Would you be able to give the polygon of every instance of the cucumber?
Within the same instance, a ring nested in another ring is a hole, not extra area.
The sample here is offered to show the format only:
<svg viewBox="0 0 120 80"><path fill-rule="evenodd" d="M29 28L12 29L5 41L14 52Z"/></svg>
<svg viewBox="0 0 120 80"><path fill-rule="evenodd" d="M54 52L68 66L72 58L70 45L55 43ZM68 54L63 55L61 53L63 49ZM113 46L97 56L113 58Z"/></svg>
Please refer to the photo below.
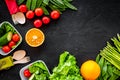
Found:
<svg viewBox="0 0 120 80"><path fill-rule="evenodd" d="M4 35L5 31L4 30L0 28L0 37L2 37Z"/></svg>
<svg viewBox="0 0 120 80"><path fill-rule="evenodd" d="M0 38L0 46L6 45L9 41L11 41L13 33L11 32L9 32L5 34Z"/></svg>
<svg viewBox="0 0 120 80"><path fill-rule="evenodd" d="M34 75L33 73L29 79L30 80L36 80L34 79L35 77L35 73Z"/></svg>

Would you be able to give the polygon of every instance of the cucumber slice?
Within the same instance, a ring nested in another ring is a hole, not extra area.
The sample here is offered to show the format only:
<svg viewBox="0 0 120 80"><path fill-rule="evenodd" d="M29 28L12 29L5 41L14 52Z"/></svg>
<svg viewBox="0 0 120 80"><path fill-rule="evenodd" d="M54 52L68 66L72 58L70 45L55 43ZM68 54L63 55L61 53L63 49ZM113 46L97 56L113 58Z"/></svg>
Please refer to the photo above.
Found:
<svg viewBox="0 0 120 80"><path fill-rule="evenodd" d="M13 33L11 32L9 32L7 33L0 38L0 46L2 46L8 43L12 38Z"/></svg>
<svg viewBox="0 0 120 80"><path fill-rule="evenodd" d="M34 75L33 73L29 79L30 80L36 80L34 79L35 77L35 73Z"/></svg>

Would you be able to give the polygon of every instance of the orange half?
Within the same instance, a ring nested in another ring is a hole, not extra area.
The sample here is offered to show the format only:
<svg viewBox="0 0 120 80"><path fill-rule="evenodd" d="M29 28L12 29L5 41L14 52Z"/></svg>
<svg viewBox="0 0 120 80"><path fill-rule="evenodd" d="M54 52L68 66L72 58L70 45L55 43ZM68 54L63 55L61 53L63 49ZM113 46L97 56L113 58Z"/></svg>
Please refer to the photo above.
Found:
<svg viewBox="0 0 120 80"><path fill-rule="evenodd" d="M31 28L33 29L28 30L25 36L25 39L28 45L32 47L37 47L43 44L43 43L45 39L44 33L39 29L35 28Z"/></svg>

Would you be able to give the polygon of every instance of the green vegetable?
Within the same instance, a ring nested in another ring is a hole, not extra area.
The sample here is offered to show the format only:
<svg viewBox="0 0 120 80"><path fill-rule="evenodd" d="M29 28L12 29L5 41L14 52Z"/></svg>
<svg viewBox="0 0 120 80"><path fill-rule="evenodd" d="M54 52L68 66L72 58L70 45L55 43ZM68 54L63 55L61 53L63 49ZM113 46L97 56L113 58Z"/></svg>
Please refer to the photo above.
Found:
<svg viewBox="0 0 120 80"><path fill-rule="evenodd" d="M100 66L101 70L101 74L97 80L114 80L118 79L120 75L119 76L120 71L114 66L105 59L104 60L104 62L102 63L100 63L101 58L103 58L103 57L98 54L98 56L96 58L97 61L99 55L99 61L98 62L96 61L99 65L103 65L101 68Z"/></svg>
<svg viewBox="0 0 120 80"><path fill-rule="evenodd" d="M49 13L45 7L43 6L40 7L43 9L45 15L49 15Z"/></svg>
<svg viewBox="0 0 120 80"><path fill-rule="evenodd" d="M43 1L44 0L37 0L36 7L37 8L39 8L41 5Z"/></svg>
<svg viewBox="0 0 120 80"><path fill-rule="evenodd" d="M4 31L4 33L2 34L4 34L11 31L12 33L16 33L16 32L10 24L5 22L5 23L1 25L0 29Z"/></svg>
<svg viewBox="0 0 120 80"><path fill-rule="evenodd" d="M30 80L35 80L35 73L33 73L29 79Z"/></svg>
<svg viewBox="0 0 120 80"><path fill-rule="evenodd" d="M32 0L27 0L26 5L29 11L31 8Z"/></svg>
<svg viewBox="0 0 120 80"><path fill-rule="evenodd" d="M50 80L83 80L81 76L80 75L79 67L76 65L76 61L75 57L70 54L68 54L70 53L66 51L60 55L59 62L58 66L53 69L53 72L50 76Z"/></svg>
<svg viewBox="0 0 120 80"><path fill-rule="evenodd" d="M67 9L65 8L69 8L73 10L77 10L77 8L70 3L72 0L27 0L26 5L29 11L30 10L35 10L35 8L39 8L39 7L43 8L44 12L45 15L49 15L49 11L48 8L50 8L52 10L58 10L61 14L63 10L64 11Z"/></svg>
<svg viewBox="0 0 120 80"><path fill-rule="evenodd" d="M67 0L68 2L72 2L74 0Z"/></svg>
<svg viewBox="0 0 120 80"><path fill-rule="evenodd" d="M120 70L120 54L113 48L115 47L112 47L110 43L107 43L107 46L105 47L103 51L101 51L100 55L102 56L116 67Z"/></svg>
<svg viewBox="0 0 120 80"><path fill-rule="evenodd" d="M12 33L16 33L15 29L14 29L8 24L5 25L6 31L7 32L11 31Z"/></svg>
<svg viewBox="0 0 120 80"><path fill-rule="evenodd" d="M32 0L31 6L31 10L34 10L36 7L37 0Z"/></svg>
<svg viewBox="0 0 120 80"><path fill-rule="evenodd" d="M11 32L9 32L7 33L0 38L0 46L2 46L6 44L12 39L12 34L14 33Z"/></svg>
<svg viewBox="0 0 120 80"><path fill-rule="evenodd" d="M17 0L18 5L22 4L24 1L25 0Z"/></svg>
<svg viewBox="0 0 120 80"><path fill-rule="evenodd" d="M32 74L32 76L28 79L31 80L48 80L48 79L50 75L45 65L41 62L37 62L33 63L30 67L29 65L29 69Z"/></svg>
<svg viewBox="0 0 120 80"><path fill-rule="evenodd" d="M9 42L10 39L11 41L12 35L13 33L17 33L16 32L10 24L6 22L5 22L1 25L0 30L0 47L1 47Z"/></svg>
<svg viewBox="0 0 120 80"><path fill-rule="evenodd" d="M64 4L62 0L56 0L56 2L58 2L60 4L64 6ZM55 1L55 0L54 0Z"/></svg>
<svg viewBox="0 0 120 80"><path fill-rule="evenodd" d="M56 10L60 12L60 14L62 14L61 10L54 5L53 6L50 2L49 5L47 6L49 6L51 10Z"/></svg>
<svg viewBox="0 0 120 80"><path fill-rule="evenodd" d="M55 2L57 6L58 4L59 8L65 8L65 6L62 0L53 0L54 2L54 4Z"/></svg>
<svg viewBox="0 0 120 80"><path fill-rule="evenodd" d="M49 0L43 0L43 3L47 5L49 4Z"/></svg>
<svg viewBox="0 0 120 80"><path fill-rule="evenodd" d="M55 0L50 0L51 3L59 8L65 8L64 5L60 4L58 4L60 3Z"/></svg>
<svg viewBox="0 0 120 80"><path fill-rule="evenodd" d="M2 37L5 33L5 29L0 28L0 37Z"/></svg>
<svg viewBox="0 0 120 80"><path fill-rule="evenodd" d="M99 80L115 80L119 78L120 76L120 35L118 34L117 33L117 38L114 37L111 39L113 43L112 45L108 42L107 41L107 46L103 48L104 49L100 51L100 55L99 53L97 57L96 56L96 61L100 66L101 70L101 74L98 79Z"/></svg>
<svg viewBox="0 0 120 80"><path fill-rule="evenodd" d="M63 0L65 5L69 8L73 10L77 10L77 8L75 7L66 0Z"/></svg>

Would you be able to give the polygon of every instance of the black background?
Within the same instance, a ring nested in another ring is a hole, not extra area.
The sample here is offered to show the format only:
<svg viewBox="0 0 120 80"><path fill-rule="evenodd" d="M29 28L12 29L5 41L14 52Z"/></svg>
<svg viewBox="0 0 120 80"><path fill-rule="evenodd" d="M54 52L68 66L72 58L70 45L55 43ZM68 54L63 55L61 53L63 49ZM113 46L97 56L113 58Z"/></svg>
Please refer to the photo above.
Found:
<svg viewBox="0 0 120 80"><path fill-rule="evenodd" d="M103 47L105 47L106 43L106 41L110 41L110 37L111 38L120 32L120 1L114 0L73 0L72 4L76 6L78 9L77 11L73 11L68 9L62 14L59 20L53 21L48 25L41 28L40 29L44 32L45 36L45 41L42 46L35 48L33 48L27 45L25 41L25 35L26 33L29 29L34 27L33 24L33 20L27 20L27 22L23 25L14 25L6 5L5 4L4 0L0 0L0 23L4 21L8 21L15 26L15 28L19 31L23 38L23 40L21 44L11 53L8 55L12 55L13 52L17 50L22 49L26 50L27 54L27 56L30 56L31 58L31 62L38 60L43 60L46 64L51 72L56 65L57 67L59 56L60 54L65 51L68 51L76 57L77 61L77 65L79 66L85 61L89 59L91 59L95 60L96 56ZM0 71L0 80L20 80L19 73L20 69L30 63L26 63L28 64L24 64L16 65L12 67L8 70L2 71ZM0 58L2 58L5 56L0 55Z"/></svg>

